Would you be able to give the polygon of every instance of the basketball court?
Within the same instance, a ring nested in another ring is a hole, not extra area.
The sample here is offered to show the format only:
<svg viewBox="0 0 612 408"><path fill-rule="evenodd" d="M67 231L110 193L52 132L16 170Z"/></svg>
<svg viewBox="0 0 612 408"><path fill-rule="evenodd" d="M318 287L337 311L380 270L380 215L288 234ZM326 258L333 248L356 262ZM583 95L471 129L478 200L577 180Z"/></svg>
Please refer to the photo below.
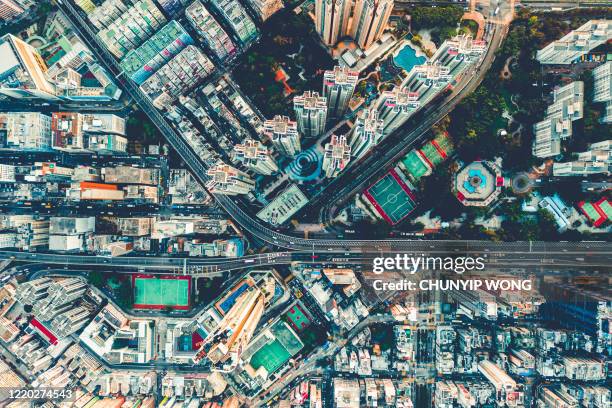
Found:
<svg viewBox="0 0 612 408"><path fill-rule="evenodd" d="M287 317L290 323L294 330L301 332L309 326L311 322L301 308L297 304L291 307L287 313Z"/></svg>

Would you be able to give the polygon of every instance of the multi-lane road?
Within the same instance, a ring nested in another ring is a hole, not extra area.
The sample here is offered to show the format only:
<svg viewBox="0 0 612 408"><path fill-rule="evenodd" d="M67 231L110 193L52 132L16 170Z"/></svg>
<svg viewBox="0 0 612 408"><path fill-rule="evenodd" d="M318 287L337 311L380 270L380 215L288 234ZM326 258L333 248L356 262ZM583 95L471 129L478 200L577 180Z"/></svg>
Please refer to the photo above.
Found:
<svg viewBox="0 0 612 408"><path fill-rule="evenodd" d="M104 257L99 256L8 251L0 251L0 258L18 261L63 265L111 267L119 271L123 269L129 272L139 270L151 273L166 273L170 270L175 273L209 277L249 267L265 267L285 265L295 262L323 264L327 263L352 265L361 264L367 271L372 265L375 257L392 257L399 253L406 253L416 257L423 256L465 256L485 258L485 265L490 269L511 268L538 268L579 270L585 268L590 270L608 268L612 260L609 243L603 242L548 243L538 242L525 242L497 243L482 241L398 241L396 246L391 246L384 242L344 252L333 248L326 251L297 251L275 252L245 256L240 258L210 258L147 256ZM403 245L398 251L398 244Z"/></svg>

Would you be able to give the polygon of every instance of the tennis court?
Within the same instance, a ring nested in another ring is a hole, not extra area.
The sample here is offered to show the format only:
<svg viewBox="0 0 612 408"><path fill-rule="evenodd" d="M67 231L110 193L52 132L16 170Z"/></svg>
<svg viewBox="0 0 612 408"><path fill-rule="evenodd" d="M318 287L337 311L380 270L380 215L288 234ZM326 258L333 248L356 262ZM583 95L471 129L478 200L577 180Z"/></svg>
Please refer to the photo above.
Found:
<svg viewBox="0 0 612 408"><path fill-rule="evenodd" d="M134 292L134 308L153 309L161 309L167 307L171 307L175 309L184 310L189 308L189 298L191 281L189 277L160 276L134 275L132 281Z"/></svg>
<svg viewBox="0 0 612 408"><path fill-rule="evenodd" d="M385 220L393 225L397 224L411 212L415 208L416 204L412 193L408 187L400 178L394 170L392 170L384 176L367 190L363 193L366 197Z"/></svg>

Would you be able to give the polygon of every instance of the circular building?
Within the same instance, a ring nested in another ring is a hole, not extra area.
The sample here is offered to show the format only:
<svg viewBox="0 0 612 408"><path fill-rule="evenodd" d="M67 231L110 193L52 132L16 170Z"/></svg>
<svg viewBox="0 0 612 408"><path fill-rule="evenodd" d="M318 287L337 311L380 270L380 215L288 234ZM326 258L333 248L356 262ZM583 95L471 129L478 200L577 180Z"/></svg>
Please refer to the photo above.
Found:
<svg viewBox="0 0 612 408"><path fill-rule="evenodd" d="M453 189L456 196L465 206L478 206L482 207L487 206L496 200L500 193L505 180L501 175L501 170L497 164L487 161L476 161L465 166L455 174Z"/></svg>

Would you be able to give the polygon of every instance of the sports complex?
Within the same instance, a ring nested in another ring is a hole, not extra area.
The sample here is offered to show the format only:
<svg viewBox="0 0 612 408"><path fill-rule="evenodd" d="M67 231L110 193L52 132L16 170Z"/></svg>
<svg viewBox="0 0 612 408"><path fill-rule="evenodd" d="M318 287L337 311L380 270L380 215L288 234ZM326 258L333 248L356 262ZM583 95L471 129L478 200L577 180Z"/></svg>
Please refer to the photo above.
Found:
<svg viewBox="0 0 612 408"><path fill-rule="evenodd" d="M365 191L364 195L382 217L388 222L393 225L397 224L409 214L416 206L415 198L414 194L404 181L400 177L394 169L392 169L374 184Z"/></svg>
<svg viewBox="0 0 612 408"><path fill-rule="evenodd" d="M140 274L136 274L132 276L132 285L134 289L134 302L133 307L139 309L162 309L168 307L178 310L188 310L190 305L191 281L189 276L146 275Z"/></svg>
<svg viewBox="0 0 612 408"><path fill-rule="evenodd" d="M293 331L286 322L279 320L250 343L248 348L244 353L243 358L248 361L251 367L256 371L262 366L266 371L268 376L274 373L301 350L304 346L301 340Z"/></svg>

